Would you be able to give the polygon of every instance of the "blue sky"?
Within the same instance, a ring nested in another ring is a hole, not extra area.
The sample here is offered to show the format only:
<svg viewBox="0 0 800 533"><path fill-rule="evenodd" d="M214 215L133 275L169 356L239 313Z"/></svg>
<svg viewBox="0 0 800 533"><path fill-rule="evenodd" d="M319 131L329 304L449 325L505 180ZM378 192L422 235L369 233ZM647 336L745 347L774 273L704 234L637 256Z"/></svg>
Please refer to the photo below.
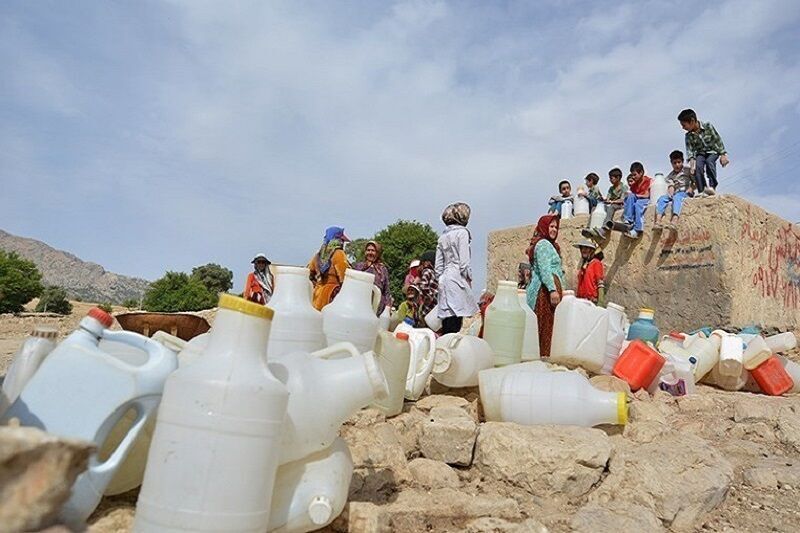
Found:
<svg viewBox="0 0 800 533"><path fill-rule="evenodd" d="M352 237L367 236L398 218L418 219L440 230L439 216L444 205L459 200L471 203L474 264L478 286L483 284L489 230L534 222L562 177L576 182L592 170L601 175L604 190L608 168L641 159L650 174L668 169L667 153L684 145L676 114L691 106L722 133L733 163L721 172L721 191L741 194L793 221L800 220L800 188L795 177L800 161L800 1L623 2L529 1L265 2L167 2L17 1L0 3L0 229L35 238L121 273L155 279L166 270L185 270L213 260L233 269L240 289L252 255L262 250L279 263L304 264L317 248L327 225L343 225Z"/></svg>

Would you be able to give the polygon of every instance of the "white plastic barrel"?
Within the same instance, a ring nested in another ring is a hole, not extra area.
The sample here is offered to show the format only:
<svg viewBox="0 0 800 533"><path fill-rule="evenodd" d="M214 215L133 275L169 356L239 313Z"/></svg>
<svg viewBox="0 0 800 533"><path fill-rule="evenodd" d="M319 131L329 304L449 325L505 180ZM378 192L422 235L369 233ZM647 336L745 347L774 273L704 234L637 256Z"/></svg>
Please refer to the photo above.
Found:
<svg viewBox="0 0 800 533"><path fill-rule="evenodd" d="M688 360L689 357L695 357L696 361L694 368L695 382L698 382L714 368L719 361L719 337L715 336L714 340L706 338L701 332L691 335L674 332L661 338L657 349L664 354L673 355Z"/></svg>
<svg viewBox="0 0 800 533"><path fill-rule="evenodd" d="M405 323L400 323L395 329L395 333L405 333L409 336L409 340L411 353L405 389L405 399L416 400L422 395L433 368L436 344L436 335L428 328L414 328Z"/></svg>
<svg viewBox="0 0 800 533"><path fill-rule="evenodd" d="M592 211L590 221L590 229L598 229L603 228L607 214L605 203L601 202L598 202L594 210Z"/></svg>
<svg viewBox="0 0 800 533"><path fill-rule="evenodd" d="M518 289L517 292L520 305L525 312L526 318L521 357L521 361L531 361L540 359L540 353L538 329L538 320L535 313L528 304L527 299L527 294L525 289Z"/></svg>
<svg viewBox="0 0 800 533"><path fill-rule="evenodd" d="M726 333L720 330L711 334L720 336L720 358L718 366L718 371L721 376L734 378L742 373L743 365L743 340L737 336Z"/></svg>
<svg viewBox="0 0 800 533"><path fill-rule="evenodd" d="M49 327L37 326L23 343L15 354L3 380L0 396L0 416L15 401L25 386L38 369L41 364L56 346L58 331L54 328Z"/></svg>
<svg viewBox="0 0 800 533"><path fill-rule="evenodd" d="M743 354L743 364L745 369L752 370L756 368L772 356L773 352L762 336L757 335L748 342Z"/></svg>
<svg viewBox="0 0 800 533"><path fill-rule="evenodd" d="M326 342L323 330L323 315L312 306L311 297L312 288L309 278L309 269L291 266L276 266L275 271L275 289L269 305L275 312L270 331L268 351L271 357L277 357L287 353L316 351L323 348Z"/></svg>
<svg viewBox="0 0 800 533"><path fill-rule="evenodd" d="M580 366L591 372L599 373L603 368L608 337L608 314L606 309L597 306L588 300L576 298L574 291L564 291L563 297L555 311L551 351L549 361L571 367Z"/></svg>
<svg viewBox="0 0 800 533"><path fill-rule="evenodd" d="M617 304L609 302L606 307L608 318L608 330L605 349L603 366L600 372L607 375L611 375L613 367L622 351L622 347L627 337L627 330L629 325L627 317L625 314L625 308Z"/></svg>
<svg viewBox="0 0 800 533"><path fill-rule="evenodd" d="M436 340L435 359L432 371L433 378L438 382L449 387L472 387L478 385L478 375L480 371L493 367L493 356L491 348L486 341L475 336L452 333L443 336Z"/></svg>
<svg viewBox="0 0 800 533"><path fill-rule="evenodd" d="M659 172L655 174L653 178L651 183L650 194L650 205L655 205L658 200L661 196L666 195L668 191L668 185L665 178L664 174Z"/></svg>
<svg viewBox="0 0 800 533"><path fill-rule="evenodd" d="M769 346L773 353L786 352L797 347L797 338L793 332L786 332L767 337L765 340L768 346Z"/></svg>
<svg viewBox="0 0 800 533"><path fill-rule="evenodd" d="M505 375L509 373L532 372L549 372L549 367L542 361L532 361L528 362L483 370L478 373L479 389L480 396L485 418L488 421L500 421L500 395L502 382Z"/></svg>
<svg viewBox="0 0 800 533"><path fill-rule="evenodd" d="M517 283L513 281L502 280L498 282L497 292L494 299L487 309L484 324L484 339L491 347L494 353L494 366L502 366L521 362L522 353L526 324L526 317L525 312L521 306L517 292Z"/></svg>
<svg viewBox="0 0 800 533"><path fill-rule="evenodd" d="M381 410L386 417L398 415L403 410L406 381L411 357L409 338L408 334L403 332L395 333L381 330L378 335L374 351L377 361L385 376L388 388L388 396L378 400L372 405Z"/></svg>
<svg viewBox="0 0 800 533"><path fill-rule="evenodd" d="M345 278L340 291L333 301L322 309L324 335L329 346L342 342L351 342L361 354L373 348L380 323L379 319L375 312L381 296L380 291L374 284L374 274L348 269L345 274Z"/></svg>

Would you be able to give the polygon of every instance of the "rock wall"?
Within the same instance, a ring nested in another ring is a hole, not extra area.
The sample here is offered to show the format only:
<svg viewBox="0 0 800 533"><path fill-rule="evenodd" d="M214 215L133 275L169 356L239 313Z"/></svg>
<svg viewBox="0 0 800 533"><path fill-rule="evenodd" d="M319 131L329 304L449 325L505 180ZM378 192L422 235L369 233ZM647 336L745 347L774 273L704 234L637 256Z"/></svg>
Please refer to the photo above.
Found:
<svg viewBox="0 0 800 533"><path fill-rule="evenodd" d="M727 195L713 198L691 200L686 203L677 232L667 230L652 232L654 206L647 209L645 231L641 238L632 241L615 231L604 245L607 290L609 300L625 306L631 318L639 307L651 307L657 310L657 322L662 328L689 330L705 325L742 327L751 324L791 331L800 327L800 227L735 196ZM535 227L531 225L495 231L489 234L487 279L490 290L494 290L498 279L516 279L518 262L527 261L524 252ZM579 252L572 245L582 239L580 231L587 223L587 215L563 221L558 241L561 246L568 288L575 288Z"/></svg>

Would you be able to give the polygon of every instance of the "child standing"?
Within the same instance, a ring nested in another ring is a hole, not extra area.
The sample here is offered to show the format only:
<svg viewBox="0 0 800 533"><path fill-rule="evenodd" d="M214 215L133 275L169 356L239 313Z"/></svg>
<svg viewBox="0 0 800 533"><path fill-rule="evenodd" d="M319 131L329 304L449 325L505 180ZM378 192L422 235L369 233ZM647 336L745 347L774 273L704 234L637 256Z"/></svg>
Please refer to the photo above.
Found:
<svg viewBox="0 0 800 533"><path fill-rule="evenodd" d="M690 166L694 174L697 195L704 196L714 195L718 185L716 163L718 157L723 168L729 164L729 159L723 141L711 122L700 122L694 110L690 109L685 109L677 116L681 126L686 132L685 137L686 151Z"/></svg>
<svg viewBox="0 0 800 533"><path fill-rule="evenodd" d="M663 226L663 219L667 206L672 202L672 215L671 220L668 226L672 231L676 229L682 208L682 205L688 194L692 181L692 177L690 168L684 165L684 155L680 150L675 150L670 155L670 161L672 166L672 170L666 179L668 187L668 193L657 199L654 229L659 231Z"/></svg>
<svg viewBox="0 0 800 533"><path fill-rule="evenodd" d="M632 163L630 169L632 180L629 191L626 196L624 202L624 217L627 224L632 225L632 229L623 235L633 239L638 238L644 229L644 212L650 201L650 196L651 178L644 174L644 168L641 162L636 161Z"/></svg>
<svg viewBox="0 0 800 533"><path fill-rule="evenodd" d="M605 295L603 257L602 252L597 250L597 245L591 241L583 240L573 246L580 250L581 260L577 275L577 286L576 297L589 300L598 305L605 306Z"/></svg>
<svg viewBox="0 0 800 533"><path fill-rule="evenodd" d="M560 194L555 196L552 196L549 201L549 208L548 213L560 215L563 203L568 200L572 201L573 197L571 191L571 186L570 182L566 180L562 180L558 186Z"/></svg>

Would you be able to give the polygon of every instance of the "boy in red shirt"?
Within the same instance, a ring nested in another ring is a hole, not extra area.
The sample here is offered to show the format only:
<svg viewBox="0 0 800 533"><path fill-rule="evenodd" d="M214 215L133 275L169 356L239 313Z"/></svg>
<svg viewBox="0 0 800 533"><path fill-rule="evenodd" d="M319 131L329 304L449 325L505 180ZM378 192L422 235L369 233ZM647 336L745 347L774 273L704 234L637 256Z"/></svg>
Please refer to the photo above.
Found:
<svg viewBox="0 0 800 533"><path fill-rule="evenodd" d="M630 186L630 189L624 201L624 218L627 224L632 226L631 230L623 235L634 239L638 238L644 229L644 212L649 203L650 197L651 178L645 175L643 164L637 161L631 164L630 170L633 181Z"/></svg>
<svg viewBox="0 0 800 533"><path fill-rule="evenodd" d="M603 255L601 251L597 251L597 244L587 240L583 240L573 246L580 250L581 256L581 263L578 270L577 279L577 286L576 297L587 299L598 305L605 306L605 296Z"/></svg>

